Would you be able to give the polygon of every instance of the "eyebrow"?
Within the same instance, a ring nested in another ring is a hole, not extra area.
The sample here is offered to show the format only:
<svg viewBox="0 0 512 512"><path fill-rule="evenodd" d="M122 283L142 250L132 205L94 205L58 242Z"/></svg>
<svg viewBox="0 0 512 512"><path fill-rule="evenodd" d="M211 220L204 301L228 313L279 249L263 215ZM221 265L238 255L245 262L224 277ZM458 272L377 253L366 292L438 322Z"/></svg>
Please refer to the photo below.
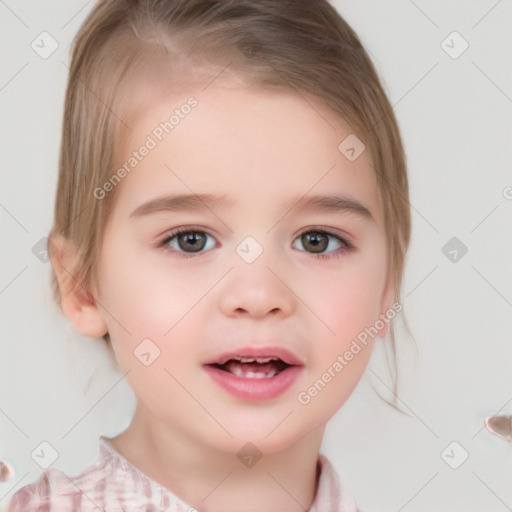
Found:
<svg viewBox="0 0 512 512"><path fill-rule="evenodd" d="M161 197L154 199L142 204L131 213L129 217L140 217L155 213L166 211L178 212L183 211L200 211L215 208L225 208L233 205L235 203L229 200L227 196L222 196L207 194L185 194L179 195Z"/></svg>
<svg viewBox="0 0 512 512"><path fill-rule="evenodd" d="M346 196L330 195L314 195L312 196L304 196L299 200L292 201L287 205L289 209L294 208L305 211L317 210L327 212L352 214L366 220L376 221L369 209L359 202Z"/></svg>
<svg viewBox="0 0 512 512"><path fill-rule="evenodd" d="M183 194L156 198L140 205L131 213L130 217L141 217L152 214L169 211L173 212L194 211L200 211L225 208L235 205L234 201L223 195L201 194ZM313 195L311 196L303 196L299 199L295 198L283 205L286 212L283 217L288 214L290 210L295 209L306 212L317 210L327 212L352 214L366 220L376 221L369 209L356 200L344 196L332 195Z"/></svg>

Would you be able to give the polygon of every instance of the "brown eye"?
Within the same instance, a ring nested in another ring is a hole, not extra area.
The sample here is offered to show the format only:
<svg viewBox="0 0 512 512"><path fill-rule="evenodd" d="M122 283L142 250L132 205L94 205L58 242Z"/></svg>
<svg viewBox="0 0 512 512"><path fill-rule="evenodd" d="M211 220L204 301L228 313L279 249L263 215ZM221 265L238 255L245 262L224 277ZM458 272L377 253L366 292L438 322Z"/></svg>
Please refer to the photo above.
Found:
<svg viewBox="0 0 512 512"><path fill-rule="evenodd" d="M178 230L168 235L161 243L162 246L166 246L171 249L179 253L186 253L191 254L205 252L202 250L212 248L215 244L212 236L204 232L192 230ZM209 243L208 237L214 243Z"/></svg>
<svg viewBox="0 0 512 512"><path fill-rule="evenodd" d="M181 234L177 237L178 245L182 250L187 251L196 252L202 250L206 244L206 237L202 234L195 232L189 232Z"/></svg>
<svg viewBox="0 0 512 512"><path fill-rule="evenodd" d="M326 234L314 232L310 232L302 235L301 238L301 242L304 247L314 253L319 253L324 252L327 247L329 243L329 238Z"/></svg>
<svg viewBox="0 0 512 512"><path fill-rule="evenodd" d="M316 257L335 257L340 255L353 249L353 245L348 241L336 235L320 230L311 230L303 233L295 240L300 242L305 251ZM302 251L298 246L297 248L295 242L293 246Z"/></svg>

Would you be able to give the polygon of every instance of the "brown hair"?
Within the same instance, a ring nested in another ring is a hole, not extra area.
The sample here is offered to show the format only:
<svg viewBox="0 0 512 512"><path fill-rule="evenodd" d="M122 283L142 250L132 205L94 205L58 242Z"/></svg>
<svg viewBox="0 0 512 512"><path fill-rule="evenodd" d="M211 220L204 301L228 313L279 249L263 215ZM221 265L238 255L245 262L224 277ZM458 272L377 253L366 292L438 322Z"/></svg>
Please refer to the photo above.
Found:
<svg viewBox="0 0 512 512"><path fill-rule="evenodd" d="M80 254L76 266L71 271L77 287L87 291L95 280L95 265L100 251L104 228L116 196L115 191L98 200L93 192L112 176L123 137L129 129L128 117L119 115L126 110L125 88L154 69L164 70L168 84L179 80L172 70L182 64L184 68L208 70L212 76L227 68L253 85L266 88L283 87L317 99L346 121L370 152L383 211L388 247L389 274L393 280L396 300L400 301L400 291L411 227L406 163L397 121L374 68L357 35L326 0L103 0L98 2L81 27L74 41L65 105L54 223L50 236L60 235L72 242ZM390 339L396 377L395 333L391 322ZM60 301L58 282L54 273L52 283L56 300ZM138 109L133 105L130 113L132 120ZM111 349L107 333L105 340ZM397 382L394 378L395 395Z"/></svg>

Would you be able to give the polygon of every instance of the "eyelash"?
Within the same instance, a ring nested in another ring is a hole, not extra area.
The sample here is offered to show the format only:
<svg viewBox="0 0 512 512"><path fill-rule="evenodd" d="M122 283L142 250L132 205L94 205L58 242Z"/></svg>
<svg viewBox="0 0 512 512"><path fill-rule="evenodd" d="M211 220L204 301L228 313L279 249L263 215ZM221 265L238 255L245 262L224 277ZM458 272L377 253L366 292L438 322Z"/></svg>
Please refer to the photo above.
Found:
<svg viewBox="0 0 512 512"><path fill-rule="evenodd" d="M312 257L320 259L329 259L341 257L344 254L352 251L356 248L349 240L322 229L309 229L300 233L296 238L297 239L305 234L310 233L321 234L337 240L343 245L334 251L327 253L311 253L307 251L300 251L310 254ZM157 247L167 252L170 252L178 258L188 258L198 256L204 253L206 251L201 251L194 253L187 253L170 248L167 244L173 239L181 234L190 233L198 233L205 234L213 238L213 236L203 230L192 227L181 228L177 228L166 235L162 240L157 243Z"/></svg>

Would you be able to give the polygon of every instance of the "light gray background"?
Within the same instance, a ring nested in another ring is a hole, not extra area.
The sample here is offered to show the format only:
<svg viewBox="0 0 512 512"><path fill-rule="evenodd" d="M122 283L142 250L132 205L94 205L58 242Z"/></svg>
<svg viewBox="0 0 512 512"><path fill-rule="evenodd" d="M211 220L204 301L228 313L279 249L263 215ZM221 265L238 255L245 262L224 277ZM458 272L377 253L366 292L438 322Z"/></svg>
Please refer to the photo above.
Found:
<svg viewBox="0 0 512 512"><path fill-rule="evenodd" d="M415 342L401 333L400 401L409 416L397 413L375 396L373 386L383 395L388 391L383 351L375 351L368 371L349 401L329 424L323 450L332 460L364 512L471 511L501 512L512 509L512 445L484 430L484 417L498 412L512 414L512 187L512 73L512 1L506 0L465 1L350 0L333 3L356 30L374 60L398 117L408 157L413 225L413 236L405 273L403 304L417 344L418 356L411 347ZM79 336L53 303L49 285L49 263L41 263L31 249L51 228L57 172L60 129L71 39L94 3L85 1L47 2L0 0L1 65L0 69L1 149L0 219L2 232L0 279L1 334L0 383L0 458L10 463L16 473L10 481L0 484L0 506L20 487L36 479L42 471L30 455L43 441L49 442L59 454L53 466L73 475L98 457L98 435L114 436L128 425L135 402L130 388L111 366L103 342ZM57 51L43 60L30 45L45 30L60 44ZM455 236L467 246L468 252L455 264L441 250ZM470 457L457 469L452 469L440 455L453 440L459 444L443 456L454 465L466 450ZM458 53L463 41L453 37L442 43L455 30L470 44L458 58L452 58L442 47Z"/></svg>

